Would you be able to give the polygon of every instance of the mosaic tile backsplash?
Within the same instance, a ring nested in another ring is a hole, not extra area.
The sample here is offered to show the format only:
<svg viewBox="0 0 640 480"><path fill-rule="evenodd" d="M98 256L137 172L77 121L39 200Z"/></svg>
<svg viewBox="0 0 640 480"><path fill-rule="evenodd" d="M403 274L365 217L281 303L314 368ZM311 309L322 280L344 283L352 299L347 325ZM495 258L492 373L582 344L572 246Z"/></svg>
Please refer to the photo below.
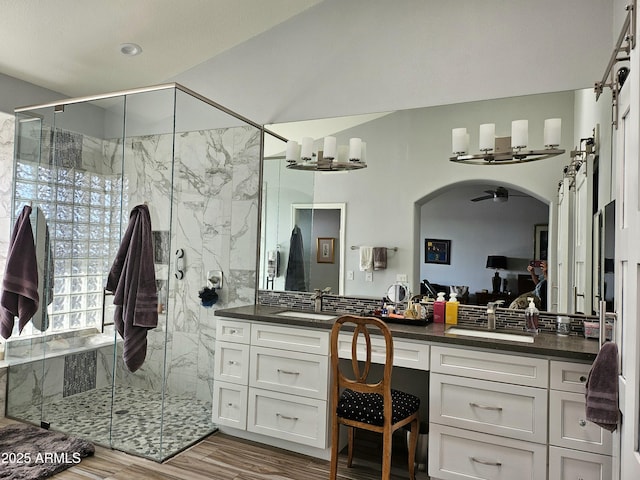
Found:
<svg viewBox="0 0 640 480"><path fill-rule="evenodd" d="M380 307L382 303L382 299L377 299L331 295L323 295L323 311L340 314L366 314ZM314 310L313 293L302 292L259 290L258 295L258 304L305 310ZM486 328L486 306L459 304L458 324L471 327ZM505 308L497 308L496 313L496 328L503 329L524 330L524 312ZM581 315L571 315L563 314L571 318L570 335L584 335L583 323L584 319L598 321L598 317ZM541 332L556 333L556 315L542 312L539 325ZM427 310L431 313L432 307L430 303Z"/></svg>

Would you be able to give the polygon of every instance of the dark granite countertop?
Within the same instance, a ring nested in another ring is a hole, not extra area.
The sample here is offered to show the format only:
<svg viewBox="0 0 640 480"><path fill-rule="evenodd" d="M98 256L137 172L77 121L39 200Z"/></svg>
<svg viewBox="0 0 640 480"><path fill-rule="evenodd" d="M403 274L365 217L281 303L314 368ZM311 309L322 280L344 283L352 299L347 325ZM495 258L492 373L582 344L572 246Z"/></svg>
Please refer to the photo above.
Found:
<svg viewBox="0 0 640 480"><path fill-rule="evenodd" d="M436 324L431 324L424 326L388 323L394 337L411 339L424 341L433 344L446 344L456 346L465 346L488 349L505 352L510 352L544 356L570 360L593 361L598 353L598 341L594 339L586 339L580 336L559 336L555 334L543 333L536 336L533 343L525 343L513 341L449 334L444 331L452 325ZM294 310L284 307L276 307L257 304L216 310L215 314L222 317L323 329L330 330L333 324L331 320L304 318L304 311L300 317L283 316L277 313ZM512 330L501 330L507 333L519 333ZM334 315L330 312L322 312L323 315ZM341 315L335 314L336 318Z"/></svg>

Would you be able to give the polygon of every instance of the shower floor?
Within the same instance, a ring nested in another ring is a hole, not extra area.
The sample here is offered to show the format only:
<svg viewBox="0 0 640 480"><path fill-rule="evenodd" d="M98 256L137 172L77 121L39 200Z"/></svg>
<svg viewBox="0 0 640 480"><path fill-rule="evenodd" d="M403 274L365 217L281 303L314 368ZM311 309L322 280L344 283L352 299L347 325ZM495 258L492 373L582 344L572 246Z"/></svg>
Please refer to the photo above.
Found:
<svg viewBox="0 0 640 480"><path fill-rule="evenodd" d="M163 411L162 397L159 393L128 386L116 386L115 391L115 401L113 405L113 419L111 419L112 388L108 387L93 390L67 397L61 400L44 405L42 420L49 422L51 429L87 439L101 445L159 461L163 461L181 451L217 429L216 425L211 421L211 403L196 400L193 396L165 395ZM41 422L40 409L37 405L21 411L14 409L9 413L12 417L37 424Z"/></svg>

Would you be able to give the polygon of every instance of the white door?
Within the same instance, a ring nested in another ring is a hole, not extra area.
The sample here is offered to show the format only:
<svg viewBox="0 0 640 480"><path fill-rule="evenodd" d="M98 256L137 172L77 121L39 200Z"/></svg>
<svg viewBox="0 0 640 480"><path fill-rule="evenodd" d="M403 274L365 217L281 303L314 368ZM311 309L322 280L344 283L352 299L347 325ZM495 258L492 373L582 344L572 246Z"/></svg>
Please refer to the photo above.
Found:
<svg viewBox="0 0 640 480"><path fill-rule="evenodd" d="M573 192L570 187L571 181L569 178L564 178L559 188L558 195L558 205L557 228L558 237L557 246L557 262L556 266L557 270L557 312L573 312L573 291L572 284L570 280L572 278L571 257L570 253L573 247Z"/></svg>
<svg viewBox="0 0 640 480"><path fill-rule="evenodd" d="M591 274L592 230L592 173L594 156L589 154L576 173L575 180L574 235L573 283L574 289L573 293L574 313L592 314Z"/></svg>
<svg viewBox="0 0 640 480"><path fill-rule="evenodd" d="M622 423L620 431L620 480L640 479L640 473L640 321L639 291L640 263L640 198L638 190L639 172L638 166L639 158L638 139L640 135L640 128L638 120L638 109L640 105L640 84L637 73L640 63L637 48L631 51L631 61L630 74L626 81L619 98L619 124L614 137L614 156L616 176L616 219L615 276L616 292L615 297L617 318L616 339L621 357L620 392L620 408L622 415Z"/></svg>

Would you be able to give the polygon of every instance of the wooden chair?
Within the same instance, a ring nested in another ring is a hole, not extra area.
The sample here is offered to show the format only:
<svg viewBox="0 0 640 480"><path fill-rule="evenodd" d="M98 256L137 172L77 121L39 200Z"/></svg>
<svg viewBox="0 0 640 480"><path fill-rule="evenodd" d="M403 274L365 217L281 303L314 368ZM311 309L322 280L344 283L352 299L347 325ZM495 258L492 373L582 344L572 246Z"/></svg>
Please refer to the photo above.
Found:
<svg viewBox="0 0 640 480"><path fill-rule="evenodd" d="M331 357L332 379L331 399L332 433L330 479L335 480L337 473L340 425L345 425L348 429L348 468L352 465L353 454L354 428L358 428L381 433L383 437L382 466L382 480L390 479L392 443L392 433L410 423L411 428L410 432L408 462L409 476L411 480L415 480L414 462L418 436L420 398L391 388L391 378L393 363L393 340L388 325L376 318L345 315L336 320L331 332ZM382 379L375 383L367 383L371 362L372 349L370 331L374 333L380 332L385 340L386 356ZM353 326L351 349L351 369L342 370L339 363L338 340L341 329L344 325ZM366 356L358 363L357 347L360 334L362 334L366 348ZM347 371L352 375L346 376Z"/></svg>

